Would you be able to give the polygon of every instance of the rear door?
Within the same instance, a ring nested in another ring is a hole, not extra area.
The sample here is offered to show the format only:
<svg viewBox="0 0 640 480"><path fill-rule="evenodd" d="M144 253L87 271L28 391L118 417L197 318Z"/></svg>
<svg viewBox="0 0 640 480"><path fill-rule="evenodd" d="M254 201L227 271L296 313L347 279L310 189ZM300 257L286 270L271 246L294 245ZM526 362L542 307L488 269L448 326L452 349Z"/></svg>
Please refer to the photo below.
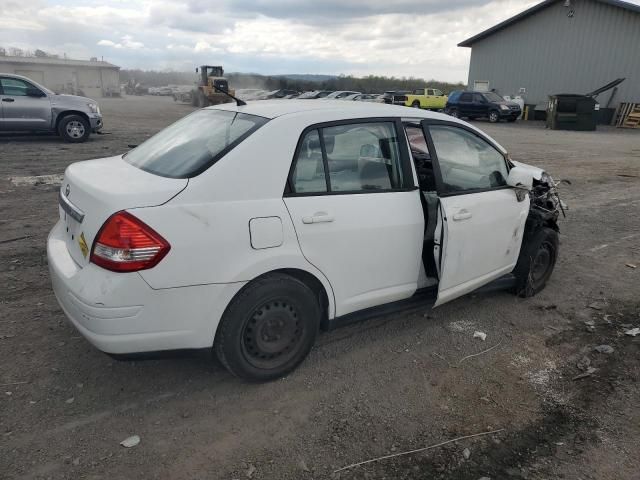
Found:
<svg viewBox="0 0 640 480"><path fill-rule="evenodd" d="M48 130L51 128L52 116L50 99L46 96L39 97L27 96L27 89L37 89L34 85L21 79L6 77L0 77L0 84L2 91L0 100L3 114L0 120L0 130L9 131Z"/></svg>
<svg viewBox="0 0 640 480"><path fill-rule="evenodd" d="M436 306L472 291L513 270L518 257L529 207L529 197L520 202L516 197L515 190L505 184L509 167L505 157L490 140L471 128L452 122L424 121L423 125L434 163L434 168L443 221L441 234L443 247L440 267L441 275Z"/></svg>
<svg viewBox="0 0 640 480"><path fill-rule="evenodd" d="M402 126L398 120L382 118L322 124L306 129L300 138L284 199L292 219L302 252L307 260L324 273L333 287L337 317L366 308L410 297L417 290L424 223L419 194L415 181Z"/></svg>

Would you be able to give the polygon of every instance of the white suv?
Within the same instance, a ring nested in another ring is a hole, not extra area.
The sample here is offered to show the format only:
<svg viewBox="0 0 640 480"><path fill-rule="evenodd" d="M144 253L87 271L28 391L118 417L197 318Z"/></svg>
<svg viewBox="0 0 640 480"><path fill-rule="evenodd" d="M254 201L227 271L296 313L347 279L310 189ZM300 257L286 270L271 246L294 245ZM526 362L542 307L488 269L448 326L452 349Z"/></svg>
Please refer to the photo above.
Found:
<svg viewBox="0 0 640 480"><path fill-rule="evenodd" d="M396 106L355 102L266 101L242 106L228 104L199 110L173 124L125 155L76 163L67 168L59 196L60 218L48 237L48 259L54 291L66 315L89 341L110 355L181 349L214 348L220 360L231 372L246 379L265 380L282 376L297 366L309 352L320 328L329 328L341 322L420 304L440 305L510 273L516 293L530 295L543 288L554 267L558 249L557 218L560 204L554 183L542 170L512 162L503 148L475 127L449 116Z"/></svg>

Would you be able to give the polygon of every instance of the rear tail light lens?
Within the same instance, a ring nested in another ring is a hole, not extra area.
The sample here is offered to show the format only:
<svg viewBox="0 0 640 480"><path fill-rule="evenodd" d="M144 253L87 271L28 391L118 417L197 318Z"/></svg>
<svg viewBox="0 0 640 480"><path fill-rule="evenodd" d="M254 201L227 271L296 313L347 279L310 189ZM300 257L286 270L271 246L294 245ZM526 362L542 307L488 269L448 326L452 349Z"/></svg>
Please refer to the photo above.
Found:
<svg viewBox="0 0 640 480"><path fill-rule="evenodd" d="M100 229L93 244L90 261L108 270L119 272L132 272L151 268L158 264L170 250L170 245L166 240L150 227L136 217L125 211L120 211L111 216Z"/></svg>

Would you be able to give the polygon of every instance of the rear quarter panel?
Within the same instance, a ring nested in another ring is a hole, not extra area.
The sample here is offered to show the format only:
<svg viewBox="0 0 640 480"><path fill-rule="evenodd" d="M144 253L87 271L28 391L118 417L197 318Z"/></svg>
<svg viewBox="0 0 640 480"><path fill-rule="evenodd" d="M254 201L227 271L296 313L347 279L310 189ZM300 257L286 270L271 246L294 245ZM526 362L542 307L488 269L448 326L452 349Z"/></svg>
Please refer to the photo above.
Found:
<svg viewBox="0 0 640 480"><path fill-rule="evenodd" d="M333 294L328 280L302 254L290 216L282 198L289 170L299 136L306 125L295 121L283 122L275 119L265 125L205 172L189 180L189 185L181 194L162 206L130 210L137 216L161 234L171 245L171 251L155 268L140 272L144 279L154 289L194 285L245 282L276 269L297 268L311 273L325 286L330 302L330 316L333 311ZM282 220L282 244L276 247L256 249L251 245L250 226L251 218L278 217Z"/></svg>

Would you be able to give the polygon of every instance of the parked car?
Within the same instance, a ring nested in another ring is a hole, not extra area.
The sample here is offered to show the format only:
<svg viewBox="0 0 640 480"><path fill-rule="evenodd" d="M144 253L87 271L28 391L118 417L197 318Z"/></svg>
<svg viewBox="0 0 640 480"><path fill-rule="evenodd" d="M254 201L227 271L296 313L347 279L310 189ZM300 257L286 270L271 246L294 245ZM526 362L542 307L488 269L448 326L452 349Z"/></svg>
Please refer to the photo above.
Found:
<svg viewBox="0 0 640 480"><path fill-rule="evenodd" d="M58 134L66 141L74 143L83 142L87 140L91 132L98 132L103 126L102 116L97 102L89 98L65 94L59 95L28 78L17 75L0 73L0 132L16 131L49 132Z"/></svg>
<svg viewBox="0 0 640 480"><path fill-rule="evenodd" d="M446 105L445 112L456 118L465 117L471 120L478 118L488 118L490 122L495 123L501 120L506 120L514 123L521 114L521 109L520 105L514 102L505 100L494 92L455 91L450 93Z"/></svg>
<svg viewBox="0 0 640 480"><path fill-rule="evenodd" d="M284 89L278 89L280 90L275 90L267 93L265 100L266 99L278 99L291 98L292 96L296 96L300 93L294 90Z"/></svg>
<svg viewBox="0 0 640 480"><path fill-rule="evenodd" d="M340 100L350 101L371 102L384 103L384 102L379 95L371 94L353 94L348 96L340 98Z"/></svg>
<svg viewBox="0 0 640 480"><path fill-rule="evenodd" d="M416 108L421 108L431 110L444 110L447 102L447 96L441 90L432 88L421 88L413 91L411 94L407 94L407 98L404 105Z"/></svg>
<svg viewBox="0 0 640 480"><path fill-rule="evenodd" d="M301 94L298 98L299 99L316 99L323 98L332 93L334 91L316 90L315 91L305 92Z"/></svg>
<svg viewBox="0 0 640 480"><path fill-rule="evenodd" d="M324 97L324 99L329 100L333 100L342 99L343 97L347 97L347 96L360 94L362 92L348 91L335 91L330 94Z"/></svg>
<svg viewBox="0 0 640 480"><path fill-rule="evenodd" d="M555 184L543 170L512 161L504 148L479 129L446 115L373 103L293 101L219 105L195 111L123 155L75 163L67 167L58 197L60 218L47 239L47 253L53 289L62 308L79 332L98 348L113 355L179 349L213 349L224 366L239 377L254 380L278 379L292 370L307 356L320 329L417 305L441 305L508 274L515 293L528 297L543 289L554 268L558 252L558 200Z"/></svg>
<svg viewBox="0 0 640 480"><path fill-rule="evenodd" d="M382 96L384 103L388 104L401 105L405 105L407 99L407 95L411 92L404 90L398 91L386 91Z"/></svg>

